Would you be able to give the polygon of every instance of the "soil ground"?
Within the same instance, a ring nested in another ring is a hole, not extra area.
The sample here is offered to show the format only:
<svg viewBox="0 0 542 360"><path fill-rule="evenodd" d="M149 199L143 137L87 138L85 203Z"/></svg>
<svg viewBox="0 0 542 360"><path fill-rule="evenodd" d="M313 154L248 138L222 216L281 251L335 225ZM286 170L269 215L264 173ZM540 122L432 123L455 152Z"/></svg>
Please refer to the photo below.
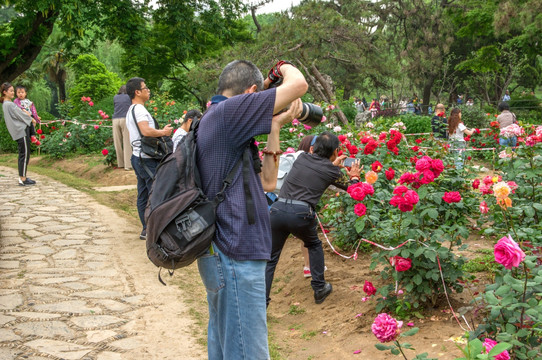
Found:
<svg viewBox="0 0 542 360"><path fill-rule="evenodd" d="M268 310L268 319L270 334L270 347L273 359L390 359L395 357L388 352L378 351L374 345L378 342L371 332L371 325L376 315L374 300L362 302L364 280L372 281L377 288L382 282L378 272L369 270L370 254L361 253L357 260L344 259L333 253L322 234L320 234L324 247L327 268L326 280L333 284L333 292L320 306L314 303L310 280L303 277L303 265L299 239L291 237L287 242L276 270L272 293L272 300ZM454 359L462 355L451 339L459 337L465 332L453 317L445 299L442 299L436 308L423 310L423 319L413 318L404 320L404 329L408 328L406 324L412 321L420 330L415 336L403 338L401 342L410 342L417 351L405 350L409 359L414 358L416 353L429 352L429 357L444 360ZM98 157L82 157L53 162L34 157L28 169L47 167L52 168L61 173L69 173L89 181L97 187L127 185L134 185L136 181L133 173L104 166ZM204 290L195 266L191 266L175 272L174 276L165 280L171 285L177 285L184 289L188 297L184 299L190 308L190 313L202 329L193 333L200 343L206 342L207 311ZM109 193L85 189L101 203L114 209L123 216L136 218L135 203L135 189ZM450 295L452 306L456 309L468 305L472 297L464 293ZM475 248L490 248L492 243L473 235L468 241L470 246L469 257ZM138 261L145 261L140 256Z"/></svg>

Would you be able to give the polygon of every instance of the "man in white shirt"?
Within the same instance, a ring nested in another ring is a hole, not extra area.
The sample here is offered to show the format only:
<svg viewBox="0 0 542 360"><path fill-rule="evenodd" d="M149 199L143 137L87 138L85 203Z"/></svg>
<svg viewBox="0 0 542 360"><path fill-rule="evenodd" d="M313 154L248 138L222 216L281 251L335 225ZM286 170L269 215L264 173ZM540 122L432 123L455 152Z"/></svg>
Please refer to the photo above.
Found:
<svg viewBox="0 0 542 360"><path fill-rule="evenodd" d="M172 132L172 127L168 124L162 129L157 129L153 118L144 105L150 98L150 89L147 87L143 78L134 77L127 81L126 90L132 101L131 105L126 116L126 123L130 136L130 140L133 150L131 160L132 166L137 177L137 192L138 190L137 205L138 212L143 228L139 238L146 241L146 225L144 217L145 208L147 204L154 177L159 161L148 156L141 152L141 136L153 137L170 136Z"/></svg>

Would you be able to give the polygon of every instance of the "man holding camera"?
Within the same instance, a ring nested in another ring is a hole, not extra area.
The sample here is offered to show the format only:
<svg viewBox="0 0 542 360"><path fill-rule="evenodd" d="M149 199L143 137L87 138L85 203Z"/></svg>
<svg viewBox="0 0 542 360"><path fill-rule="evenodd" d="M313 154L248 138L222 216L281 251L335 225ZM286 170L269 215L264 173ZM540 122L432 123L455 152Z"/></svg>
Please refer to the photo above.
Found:
<svg viewBox="0 0 542 360"><path fill-rule="evenodd" d="M209 306L208 355L210 360L223 359L269 359L267 333L265 295L265 268L271 252L271 233L268 210L263 190L272 191L275 186L280 152L279 135L281 126L293 120L302 111L300 98L307 90L308 86L302 73L289 63L281 61L271 71L282 80L281 86L264 91L271 83L270 79L265 80L256 66L249 61L237 60L228 64L221 73L216 96L211 99L211 104L199 124L197 143L197 162L201 177L202 187L209 198L213 199L223 186L223 180L245 152L253 137L262 134L269 134L259 177L257 168L241 166L224 195L225 200L217 207L216 220L217 230L209 253L198 259L198 268L207 292ZM289 111L282 110L289 106Z"/></svg>
<svg viewBox="0 0 542 360"><path fill-rule="evenodd" d="M140 237L141 240L146 240L146 225L144 215L157 166L159 165L160 161L152 158L141 151L141 135L149 137L171 136L172 128L169 123L162 129L156 129L154 121L151 115L147 110L144 105L150 98L150 89L147 87L143 78L135 77L128 80L126 87L127 93L133 102L126 115L126 125L128 129L133 150L132 152L131 163L137 178L137 204L138 214L143 227Z"/></svg>

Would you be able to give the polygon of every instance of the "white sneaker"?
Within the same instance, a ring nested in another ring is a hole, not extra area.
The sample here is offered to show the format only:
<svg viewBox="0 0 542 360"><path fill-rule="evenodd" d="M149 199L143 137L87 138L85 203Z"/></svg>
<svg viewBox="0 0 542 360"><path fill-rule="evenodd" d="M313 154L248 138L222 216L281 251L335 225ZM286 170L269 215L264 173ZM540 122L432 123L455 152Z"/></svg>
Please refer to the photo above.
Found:
<svg viewBox="0 0 542 360"><path fill-rule="evenodd" d="M311 273L310 268L306 267L303 268L303 273L305 278L309 278L311 277ZM324 271L327 271L327 267L326 265Z"/></svg>

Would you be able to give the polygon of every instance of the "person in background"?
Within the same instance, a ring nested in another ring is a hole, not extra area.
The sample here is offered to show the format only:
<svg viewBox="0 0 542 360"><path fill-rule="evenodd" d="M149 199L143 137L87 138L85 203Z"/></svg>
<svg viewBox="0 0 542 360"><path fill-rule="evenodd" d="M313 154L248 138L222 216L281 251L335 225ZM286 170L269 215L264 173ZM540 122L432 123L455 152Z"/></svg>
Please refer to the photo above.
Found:
<svg viewBox="0 0 542 360"><path fill-rule="evenodd" d="M314 292L315 303L321 304L332 291L332 285L325 281L324 274L325 268L322 244L317 233L317 222L315 208L325 190L332 184L344 190L351 184L356 183L360 180L359 159L354 164L346 173L350 179L345 178L341 170L342 164L347 155L338 156L340 144L338 136L326 131L317 136L313 149L313 153L300 153L280 190L279 199L272 205L270 210L272 241L271 260L267 262L266 275L266 304L270 303L270 294L276 266L287 238L291 234L302 240L309 253L311 276L312 274L311 286Z"/></svg>
<svg viewBox="0 0 542 360"><path fill-rule="evenodd" d="M14 98L15 94L13 86L10 83L6 82L0 85L0 92L1 96L0 101L2 104L3 113L6 126L13 140L17 142L18 146L18 168L19 178L18 182L20 186L34 185L36 182L26 176L28 163L30 156L30 148L31 144L30 139L30 129L32 122L32 117L25 111L19 108L12 100Z"/></svg>
<svg viewBox="0 0 542 360"><path fill-rule="evenodd" d="M174 133L172 138L173 146L173 151L175 151L178 145L182 139L189 131L193 120L197 119L201 119L202 115L200 111L196 109L188 110L180 120L180 126Z"/></svg>
<svg viewBox="0 0 542 360"><path fill-rule="evenodd" d="M373 118L376 116L376 115L379 110L380 112L380 104L376 98L373 98L373 99L369 107L369 112L370 110Z"/></svg>
<svg viewBox="0 0 542 360"><path fill-rule="evenodd" d="M130 98L132 103L126 115L126 124L129 131L132 148L131 164L137 178L137 204L138 214L143 227L139 238L146 241L146 225L144 214L152 186L155 173L160 161L152 158L141 151L141 135L149 137L171 136L172 128L169 123L162 129L156 129L154 120L144 105L150 98L150 89L147 87L143 78L135 77L127 81L126 90Z"/></svg>
<svg viewBox="0 0 542 360"><path fill-rule="evenodd" d="M468 98L467 102L466 103L467 106L473 106L474 104L473 100L472 98Z"/></svg>
<svg viewBox="0 0 542 360"><path fill-rule="evenodd" d="M38 140L36 136L35 124L39 123L41 119L38 115L34 104L31 100L27 99L27 88L21 85L17 85L15 89L16 93L16 97L13 101L16 105L22 109L29 115L33 118L32 123L30 126L30 141L35 144Z"/></svg>
<svg viewBox="0 0 542 360"><path fill-rule="evenodd" d="M510 101L511 97L510 98L509 90L506 90L504 95L502 99L503 102L507 102Z"/></svg>
<svg viewBox="0 0 542 360"><path fill-rule="evenodd" d="M431 120L431 125L433 134L436 139L447 139L447 121L445 113L445 108L443 104L440 103L435 106L435 113Z"/></svg>
<svg viewBox="0 0 542 360"><path fill-rule="evenodd" d="M450 145L452 152L456 153L456 157L455 164L457 170L462 170L464 161L466 145L463 134L471 135L475 132L467 128L464 124L461 119L461 110L458 108L453 108L451 112L450 116L448 120L448 129Z"/></svg>
<svg viewBox="0 0 542 360"><path fill-rule="evenodd" d="M130 141L130 134L126 122L126 116L132 102L129 96L126 92L126 85L122 85L117 93L114 97L114 112L112 120L114 145L117 159L117 165L119 168L123 168L127 171L132 170L131 162L132 148Z"/></svg>
<svg viewBox="0 0 542 360"><path fill-rule="evenodd" d="M510 112L510 108L507 102L504 101L499 103L498 110L500 113L496 119L499 124L499 128L502 129L510 125L517 123L516 117L514 113ZM517 138L518 137L514 136L509 138L499 137L499 145L504 146L516 147L517 143Z"/></svg>

